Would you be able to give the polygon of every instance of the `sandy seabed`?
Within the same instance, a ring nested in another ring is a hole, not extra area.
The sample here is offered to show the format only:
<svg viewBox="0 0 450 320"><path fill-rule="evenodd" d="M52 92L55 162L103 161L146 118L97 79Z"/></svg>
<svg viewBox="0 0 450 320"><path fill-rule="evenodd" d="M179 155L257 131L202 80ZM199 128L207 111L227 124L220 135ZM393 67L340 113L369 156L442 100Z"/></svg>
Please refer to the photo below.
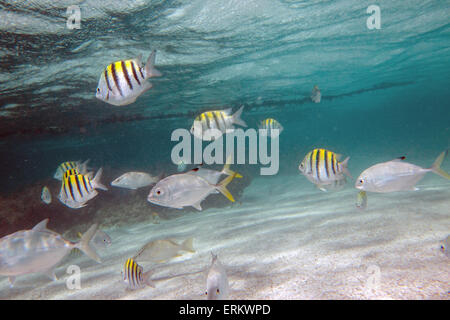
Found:
<svg viewBox="0 0 450 320"><path fill-rule="evenodd" d="M228 299L450 299L450 259L440 251L440 243L450 232L450 183L435 175L430 174L418 184L420 191L385 194L368 194L368 207L363 212L355 208L357 190L352 188L351 181L342 191L325 193L318 190L298 176L264 176L253 179L240 201L220 209L208 209L201 212L189 212L175 219L154 221L150 216L148 222L103 230L109 234L113 242L110 247L98 251L103 260L99 265L84 255L69 254L56 270L58 281L52 281L45 275L37 274L18 276L14 287L10 288L8 278L2 277L0 281L0 299L205 299L206 273L211 261L211 251L216 253L226 269L231 289ZM120 277L124 262L148 241L161 238L173 238L180 241L193 236L196 253L188 253L161 264L142 264L144 271L150 270L155 286L132 291L127 289ZM70 275L65 271L69 265L79 265L81 272L81 289L69 290L65 285Z"/></svg>

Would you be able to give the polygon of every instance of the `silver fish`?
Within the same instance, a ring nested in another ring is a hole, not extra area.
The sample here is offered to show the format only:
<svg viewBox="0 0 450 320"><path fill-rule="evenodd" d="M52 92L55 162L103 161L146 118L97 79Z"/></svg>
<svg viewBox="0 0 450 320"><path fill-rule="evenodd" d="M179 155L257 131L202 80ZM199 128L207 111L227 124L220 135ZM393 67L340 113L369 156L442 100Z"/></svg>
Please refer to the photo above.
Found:
<svg viewBox="0 0 450 320"><path fill-rule="evenodd" d="M200 139L207 141L214 140L216 137L208 135L215 129L220 135L225 134L227 130L234 129L234 124L241 125L239 126L247 127L247 125L240 117L242 113L244 106L243 106L237 111L231 115L232 109L208 111L202 113L196 117L190 131L194 136Z"/></svg>
<svg viewBox="0 0 450 320"><path fill-rule="evenodd" d="M218 184L212 184L205 179L197 175L186 173L182 173L169 176L159 181L151 190L148 196L147 200L152 203L163 206L180 209L186 206L191 206L201 211L201 202L208 196L213 193L221 192L225 196L234 203L234 199L230 192L225 188L234 178L236 174L229 176Z"/></svg>
<svg viewBox="0 0 450 320"><path fill-rule="evenodd" d="M56 170L55 175L54 173L54 178L61 181L63 177L65 172L71 169L75 169L81 174L86 174L88 173L88 169L87 165L90 160L89 159L84 162L78 161L67 161L60 164Z"/></svg>
<svg viewBox="0 0 450 320"><path fill-rule="evenodd" d="M441 153L430 168L426 169L416 165L403 161L404 157L399 158L386 162L377 164L363 171L356 181L355 188L366 191L382 193L404 191L419 190L415 186L423 177L427 172L433 172L447 179L450 179L450 175L441 169L440 166L448 151L448 150Z"/></svg>
<svg viewBox="0 0 450 320"><path fill-rule="evenodd" d="M45 273L53 280L57 279L54 272L56 266L71 250L75 248L80 250L94 260L100 263L100 258L89 243L97 228L96 224L92 225L82 237L80 241L76 243L66 240L59 234L46 228L49 219L45 219L38 224L31 230L22 230L6 236L0 239L0 275L8 276L12 287L16 276L33 273Z"/></svg>
<svg viewBox="0 0 450 320"><path fill-rule="evenodd" d="M208 271L206 285L206 294L208 300L223 300L228 298L229 290L229 285L228 280L225 269L216 257L218 256L211 253L212 257L212 262L210 267Z"/></svg>
<svg viewBox="0 0 450 320"><path fill-rule="evenodd" d="M159 178L144 172L127 172L114 180L111 183L112 186L124 188L131 189L135 190L139 188L148 186L157 182Z"/></svg>
<svg viewBox="0 0 450 320"><path fill-rule="evenodd" d="M163 75L158 71L154 67L156 51L153 50L148 59L145 67L141 67L141 56L134 59L117 61L108 65L101 74L97 87L96 98L113 105L120 106L131 104L142 94L153 87L147 80L153 77L157 77Z"/></svg>
<svg viewBox="0 0 450 320"><path fill-rule="evenodd" d="M242 175L231 170L230 167L230 163L227 162L224 166L222 170L223 171L218 171L201 167L197 167L185 173L189 174L196 175L201 177L208 181L210 184L214 184L214 185L218 183L221 176L225 174L226 175L230 176L234 174L235 174L235 178L242 178Z"/></svg>
<svg viewBox="0 0 450 320"><path fill-rule="evenodd" d="M320 103L321 99L321 92L318 86L316 85L315 85L311 93L311 97L310 95L311 100L315 103Z"/></svg>
<svg viewBox="0 0 450 320"><path fill-rule="evenodd" d="M193 247L193 238L190 238L179 244L172 239L163 239L151 241L144 245L136 254L133 259L140 262L151 262L158 263L167 261L171 259L183 255L179 252L185 251L186 252L195 252L195 249Z"/></svg>
<svg viewBox="0 0 450 320"><path fill-rule="evenodd" d="M103 231L99 229L98 228L95 234L92 238L91 240L91 244L97 249L104 249L108 247L112 244L112 241L108 234ZM80 238L82 238L82 235L79 231L78 236Z"/></svg>
<svg viewBox="0 0 450 320"><path fill-rule="evenodd" d="M450 258L450 236L449 234L440 244L440 248L441 252L443 252L446 256Z"/></svg>
<svg viewBox="0 0 450 320"><path fill-rule="evenodd" d="M50 204L52 200L51 194L47 186L44 186L41 193L41 200L46 204Z"/></svg>
<svg viewBox="0 0 450 320"><path fill-rule="evenodd" d="M367 195L365 191L360 191L357 196L357 198L356 207L361 210L365 210L367 207Z"/></svg>

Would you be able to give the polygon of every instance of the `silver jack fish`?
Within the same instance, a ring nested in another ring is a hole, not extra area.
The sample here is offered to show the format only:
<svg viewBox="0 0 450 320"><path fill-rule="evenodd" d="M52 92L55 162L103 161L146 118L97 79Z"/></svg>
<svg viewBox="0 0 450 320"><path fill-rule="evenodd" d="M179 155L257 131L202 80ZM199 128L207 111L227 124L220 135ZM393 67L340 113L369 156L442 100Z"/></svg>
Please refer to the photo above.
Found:
<svg viewBox="0 0 450 320"><path fill-rule="evenodd" d="M195 252L193 245L193 238L190 238L179 244L172 239L163 239L151 241L144 245L136 254L133 259L140 262L149 262L160 263L182 255L181 251L191 252Z"/></svg>
<svg viewBox="0 0 450 320"><path fill-rule="evenodd" d="M218 183L221 176L225 174L226 175L230 176L235 174L235 178L242 178L242 175L231 170L230 168L230 164L227 162L224 166L222 170L223 171L217 171L215 170L198 167L186 172L188 174L196 175L201 177L208 181L210 184L214 184L214 185Z"/></svg>
<svg viewBox="0 0 450 320"><path fill-rule="evenodd" d="M207 141L213 140L215 138L207 135L208 131L212 129L220 131L221 134L225 134L228 129L234 129L233 123L245 127L248 125L240 118L244 107L243 105L238 111L231 115L232 109L210 111L202 113L196 117L190 131L194 136L200 139Z"/></svg>
<svg viewBox="0 0 450 320"><path fill-rule="evenodd" d="M95 189L109 190L100 182L102 172L102 168L100 168L94 178L95 179L91 179L88 175L79 174L75 169L68 170L64 175L60 192L58 198L62 203L71 208L77 209L86 206L86 202L90 200L95 197L98 193Z"/></svg>
<svg viewBox="0 0 450 320"><path fill-rule="evenodd" d="M366 191L384 193L402 191L408 191L419 190L415 186L423 177L427 172L433 172L447 179L450 179L450 175L441 169L440 166L448 151L448 149L440 154L431 167L426 169L416 165L403 161L405 157L398 158L387 162L377 164L363 171L356 181L355 188Z"/></svg>
<svg viewBox="0 0 450 320"><path fill-rule="evenodd" d="M212 257L212 262L210 267L208 271L206 285L206 294L208 300L222 300L227 299L229 292L229 286L227 277L225 269L216 257L218 256L211 253Z"/></svg>
<svg viewBox="0 0 450 320"><path fill-rule="evenodd" d="M342 163L339 160L341 156L333 152L323 149L314 149L307 154L299 166L299 170L308 180L316 185L321 191L336 190L342 188L346 181L344 174L351 176L347 168L349 157L347 157Z"/></svg>
<svg viewBox="0 0 450 320"><path fill-rule="evenodd" d="M141 56L134 59L117 61L108 65L101 74L98 85L96 94L96 98L113 105L120 106L131 104L142 94L146 91L152 88L152 84L146 80L150 78L163 75L158 71L154 67L156 51L153 50L148 59L145 67L142 67L141 62Z"/></svg>
<svg viewBox="0 0 450 320"><path fill-rule="evenodd" d="M226 187L235 177L236 173L226 178L218 184L212 184L200 176L183 172L182 174L174 174L159 181L151 190L147 198L149 202L162 206L180 209L186 206L191 206L201 211L201 202L210 194L220 192L231 201L235 201L233 197Z"/></svg>
<svg viewBox="0 0 450 320"><path fill-rule="evenodd" d="M56 280L54 270L59 262L73 249L79 249L95 261L100 262L100 258L89 243L95 233L97 228L96 224L92 225L82 237L80 241L76 243L66 240L59 234L46 228L48 219L44 219L31 230L22 230L6 236L0 239L0 275L8 276L12 287L16 276L33 273L46 273L51 279Z"/></svg>
<svg viewBox="0 0 450 320"><path fill-rule="evenodd" d="M124 188L131 189L135 190L139 188L148 186L157 182L160 179L144 172L129 172L122 175L111 182L112 186Z"/></svg>

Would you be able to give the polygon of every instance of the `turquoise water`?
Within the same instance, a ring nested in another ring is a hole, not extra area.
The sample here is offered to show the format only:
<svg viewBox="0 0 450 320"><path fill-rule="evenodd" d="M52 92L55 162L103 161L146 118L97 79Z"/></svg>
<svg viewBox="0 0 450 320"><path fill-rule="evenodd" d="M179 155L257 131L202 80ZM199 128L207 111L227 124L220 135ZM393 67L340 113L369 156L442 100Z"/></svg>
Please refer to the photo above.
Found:
<svg viewBox="0 0 450 320"><path fill-rule="evenodd" d="M280 162L277 177L262 179L259 175L260 165L234 165L235 170L243 173L245 179L230 187L238 202L250 210L257 205L310 198L310 193L319 197L312 207L344 204L342 199L319 191L298 172L298 165L310 150L320 147L350 157L349 169L354 179L370 165L403 156L412 163L428 168L439 154L450 147L450 6L444 1L241 1L183 1L85 1L78 4L81 11L80 29L68 29L66 9L73 2L31 1L26 3L0 2L0 196L3 200L1 236L23 229L28 229L49 216L51 228L63 234L95 222L107 226L130 222L122 209L105 216L95 215L110 201L119 204L122 200L131 207L138 201L143 210L133 221L146 221L149 211L159 211L174 219L197 212L190 207L181 211L159 207L146 201L149 187L130 196L129 191L112 188L100 194L83 209L76 210L65 207L56 197L60 186L52 177L58 165L64 161L89 159L93 168L103 167L105 185L126 171L146 171L155 175L176 173L176 167L171 160L171 151L176 143L170 140L171 133L178 128L190 129L196 115L208 110L244 107L242 118L253 129L266 117L273 117L283 125L279 150ZM150 79L154 87L142 95L131 105L118 107L107 104L94 97L100 74L109 63L142 55L145 60L153 49L157 50L155 67L163 73L162 77ZM440 186L437 196L448 195L449 181L429 173L420 183L425 189ZM381 9L381 28L369 30L365 21L371 16L365 11L374 3ZM229 207L227 200L220 195L214 195L205 201L204 213ZM444 205L439 199L439 211L442 216L440 238L450 228L448 198ZM40 200L40 189L47 184L52 191L53 203L46 207ZM350 179L342 193L348 195L347 206L352 207L357 193ZM310 93L315 84L321 88L322 100L318 104L311 102ZM390 195L385 198L376 195L371 202L373 206L400 198ZM291 179L289 191L282 187L282 179ZM450 172L450 162L447 158L441 167ZM246 188L257 180L257 192ZM424 207L435 208L432 196ZM318 298L314 295L292 296L296 298ZM252 195L245 204L247 191Z"/></svg>

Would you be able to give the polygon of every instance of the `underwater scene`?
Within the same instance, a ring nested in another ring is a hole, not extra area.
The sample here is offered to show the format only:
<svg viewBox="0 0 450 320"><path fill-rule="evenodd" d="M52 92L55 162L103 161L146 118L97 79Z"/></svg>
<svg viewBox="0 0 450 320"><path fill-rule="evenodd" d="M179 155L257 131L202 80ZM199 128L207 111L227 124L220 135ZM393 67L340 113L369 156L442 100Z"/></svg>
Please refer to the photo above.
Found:
<svg viewBox="0 0 450 320"><path fill-rule="evenodd" d="M450 7L447 1L273 0L105 0L0 1L0 300L139 300L283 300L450 299L450 38Z"/></svg>

